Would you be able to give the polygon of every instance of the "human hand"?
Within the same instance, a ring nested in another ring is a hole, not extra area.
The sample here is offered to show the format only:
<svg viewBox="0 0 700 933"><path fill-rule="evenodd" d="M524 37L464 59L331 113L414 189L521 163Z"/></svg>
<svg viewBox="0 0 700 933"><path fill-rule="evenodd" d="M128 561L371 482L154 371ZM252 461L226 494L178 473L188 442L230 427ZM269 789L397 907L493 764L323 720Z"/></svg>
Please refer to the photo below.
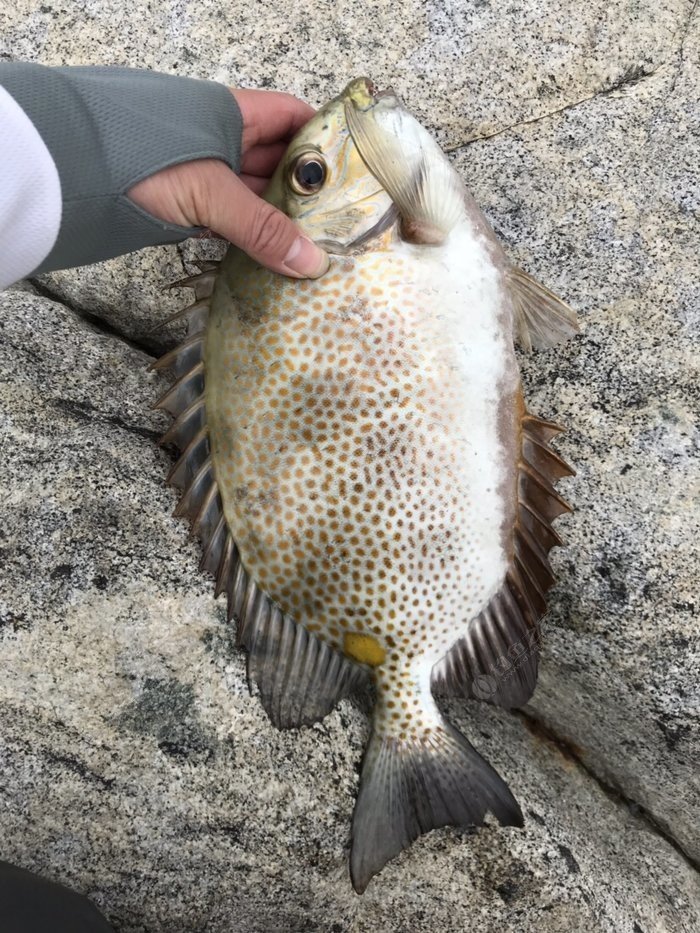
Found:
<svg viewBox="0 0 700 933"><path fill-rule="evenodd" d="M275 271L294 277L319 277L329 268L328 255L304 235L287 216L260 198L291 138L315 113L310 106L289 94L252 90L230 89L239 107L243 120L241 174L237 175L222 161L214 159L195 160L166 168L137 183L128 192L128 197L144 210L164 221L184 226L202 226L229 240L262 264Z"/></svg>

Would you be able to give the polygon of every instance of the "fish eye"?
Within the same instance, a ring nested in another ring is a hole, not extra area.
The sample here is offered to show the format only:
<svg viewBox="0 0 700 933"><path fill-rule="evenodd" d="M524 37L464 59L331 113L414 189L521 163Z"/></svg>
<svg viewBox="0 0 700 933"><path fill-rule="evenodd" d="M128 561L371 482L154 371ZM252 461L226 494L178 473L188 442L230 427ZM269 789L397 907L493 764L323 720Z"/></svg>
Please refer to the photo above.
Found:
<svg viewBox="0 0 700 933"><path fill-rule="evenodd" d="M314 193L322 187L327 177L327 169L325 161L318 153L314 152L299 156L292 165L290 176L292 188L299 194L306 195Z"/></svg>

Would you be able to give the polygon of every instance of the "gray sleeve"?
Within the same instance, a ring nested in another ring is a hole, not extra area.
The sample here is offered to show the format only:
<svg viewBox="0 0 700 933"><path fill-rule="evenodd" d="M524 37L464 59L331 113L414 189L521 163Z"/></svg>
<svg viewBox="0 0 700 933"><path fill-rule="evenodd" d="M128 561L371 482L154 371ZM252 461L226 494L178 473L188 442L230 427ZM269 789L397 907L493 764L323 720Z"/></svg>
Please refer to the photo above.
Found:
<svg viewBox="0 0 700 933"><path fill-rule="evenodd" d="M225 162L235 171L239 171L242 125L240 112L231 92L220 83L118 67L48 67L25 63L1 63L0 83L15 99L35 125L55 161L61 183L62 215L58 238L50 254L34 272L39 273L100 261L147 246L176 242L197 233L200 228L188 228L162 222L136 206L125 195L132 185L165 167L195 159L214 158Z"/></svg>

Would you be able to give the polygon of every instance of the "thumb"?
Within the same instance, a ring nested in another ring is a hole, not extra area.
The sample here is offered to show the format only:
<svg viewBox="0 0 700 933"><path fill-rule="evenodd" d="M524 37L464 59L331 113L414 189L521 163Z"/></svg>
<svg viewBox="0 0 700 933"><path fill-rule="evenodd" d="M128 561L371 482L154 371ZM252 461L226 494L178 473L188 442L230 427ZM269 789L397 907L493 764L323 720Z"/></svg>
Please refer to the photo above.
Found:
<svg viewBox="0 0 700 933"><path fill-rule="evenodd" d="M257 261L276 272L295 277L319 277L328 270L330 263L328 255L310 239L283 213L251 191L227 166L220 163L220 171L208 175L207 191L202 192L202 208L198 211L201 223L233 243Z"/></svg>

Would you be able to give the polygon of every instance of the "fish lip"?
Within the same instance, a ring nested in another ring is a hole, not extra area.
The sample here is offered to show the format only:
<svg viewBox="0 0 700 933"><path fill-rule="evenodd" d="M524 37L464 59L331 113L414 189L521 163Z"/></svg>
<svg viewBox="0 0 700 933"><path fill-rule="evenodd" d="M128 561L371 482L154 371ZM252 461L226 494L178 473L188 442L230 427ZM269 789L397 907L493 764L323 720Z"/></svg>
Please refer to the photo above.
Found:
<svg viewBox="0 0 700 933"><path fill-rule="evenodd" d="M379 90L374 82L370 79L366 79L367 83L367 89L368 93L375 102L387 98L396 97L394 89L390 86L382 90Z"/></svg>
<svg viewBox="0 0 700 933"><path fill-rule="evenodd" d="M379 89L373 80L367 77L356 79L348 84L342 96L347 104L351 103L354 108L365 112L371 110L376 106L380 104L384 106L396 107L400 106L400 102L394 90L391 86L384 89Z"/></svg>
<svg viewBox="0 0 700 933"><path fill-rule="evenodd" d="M397 96L392 86L390 86L385 89L380 91L375 91L374 97L375 101L378 101L387 98L394 98L398 101Z"/></svg>

